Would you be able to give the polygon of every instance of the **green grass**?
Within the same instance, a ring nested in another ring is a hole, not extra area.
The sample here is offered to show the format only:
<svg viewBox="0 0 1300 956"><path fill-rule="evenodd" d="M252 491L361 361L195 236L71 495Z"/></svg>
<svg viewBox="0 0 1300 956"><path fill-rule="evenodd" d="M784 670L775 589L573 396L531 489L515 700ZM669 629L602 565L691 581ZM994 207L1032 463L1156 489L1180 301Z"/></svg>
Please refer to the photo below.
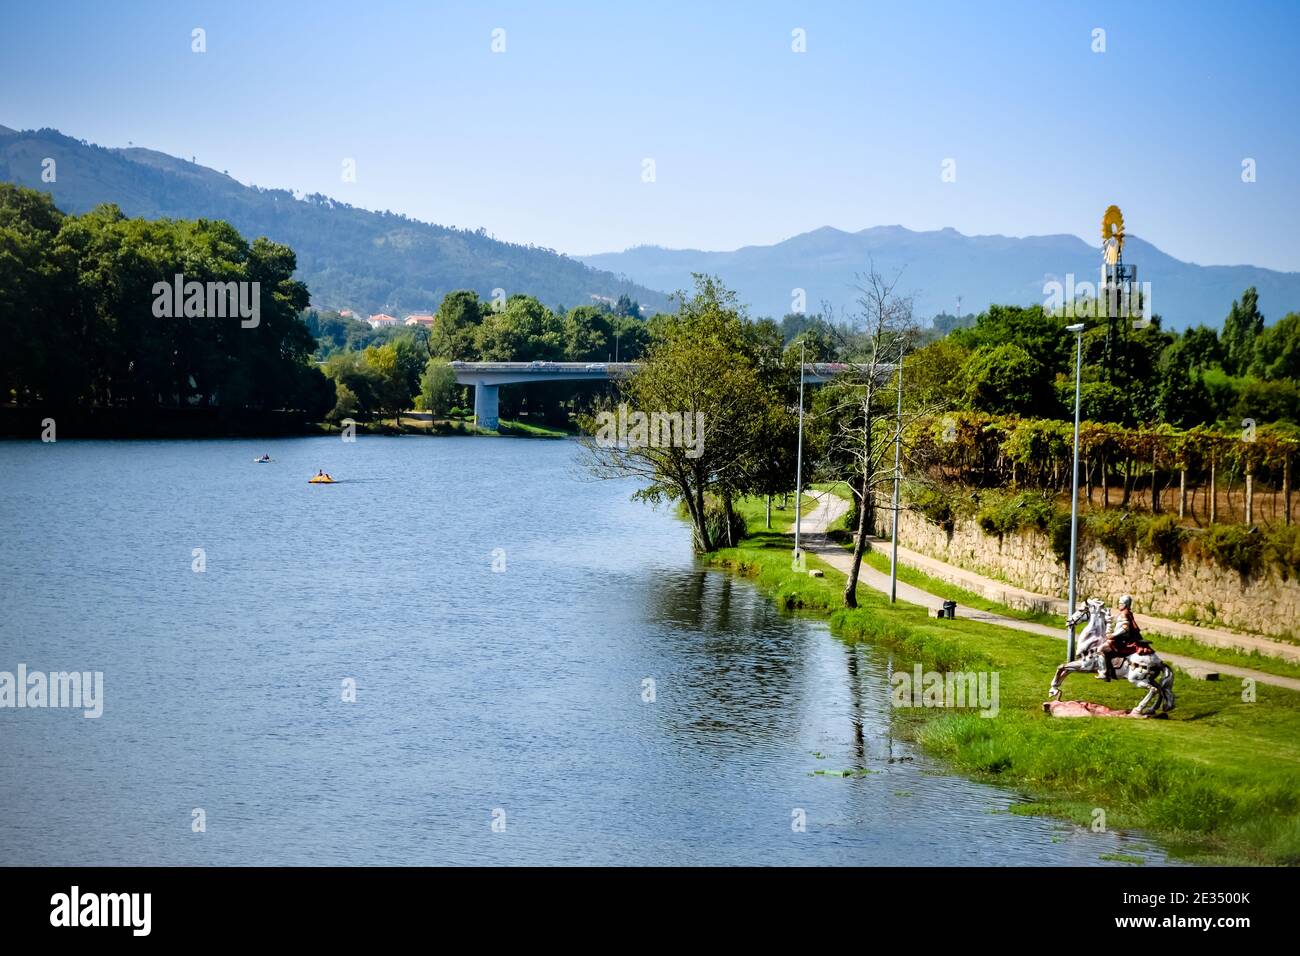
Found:
<svg viewBox="0 0 1300 956"><path fill-rule="evenodd" d="M1047 625L1065 627L1061 617L1049 613L1029 611L1010 607L959 587L904 564L900 561L898 567L898 579L943 598L957 601L959 605L1000 614L1013 618ZM890 561L888 551L882 548L869 551L864 555L864 562L877 570L888 573Z"/></svg>
<svg viewBox="0 0 1300 956"><path fill-rule="evenodd" d="M766 530L766 499L761 496L747 496L733 502L733 507L737 513L743 516L749 529ZM792 533L794 524L794 492L789 495L788 505L784 509L780 508L782 501L781 496L774 496L772 500L772 530L783 533ZM813 498L805 497L803 503L802 514L805 518L816 508L818 504Z"/></svg>
<svg viewBox="0 0 1300 956"><path fill-rule="evenodd" d="M999 674L1000 710L996 717L939 708L910 708L893 711L898 732L972 777L1016 787L1036 801L1035 809L1088 825L1092 808L1104 808L1109 828L1145 830L1163 841L1172 854L1205 863L1300 864L1300 694L1262 684L1257 688L1257 703L1243 703L1238 681L1203 682L1181 673L1176 685L1179 705L1168 720L1053 719L1040 710L1050 678L1062 655L1061 641L968 620L938 620L917 606L890 603L868 587L859 589L860 608L849 611L840 606L844 575L812 557L808 564L822 568L825 578L814 578L789 570L789 537L763 532L707 560L753 578L782 607L826 617L842 639L868 641L895 651L897 668L919 663L936 670L995 671ZM1101 684L1077 675L1066 681L1064 696L1082 695L1110 707L1130 708L1138 701L1137 691L1126 683Z"/></svg>
<svg viewBox="0 0 1300 956"><path fill-rule="evenodd" d="M1143 631L1144 636L1152 641L1157 650L1166 650L1171 653L1196 658L1203 661L1251 669L1278 676L1300 678L1300 663L1274 656L1260 653L1256 650L1246 651L1209 645L1192 638L1163 634L1153 631Z"/></svg>
<svg viewBox="0 0 1300 956"><path fill-rule="evenodd" d="M577 433L573 430L521 421L510 421L502 419L499 423L498 434L522 437L553 438L569 437Z"/></svg>
<svg viewBox="0 0 1300 956"><path fill-rule="evenodd" d="M476 435L472 419L438 419L433 421L402 417L400 433L426 435ZM502 436L544 438L561 438L574 436L575 431L528 422L501 419L497 431L478 429L477 434L485 436ZM398 432L396 418L386 418L368 422L357 422L357 432L364 434L393 434ZM337 426L326 425L321 428L328 433L337 433Z"/></svg>
<svg viewBox="0 0 1300 956"><path fill-rule="evenodd" d="M817 482L809 486L810 490L820 492L824 492L828 491L846 500L852 500L852 493L848 483L844 481L838 481L834 482Z"/></svg>

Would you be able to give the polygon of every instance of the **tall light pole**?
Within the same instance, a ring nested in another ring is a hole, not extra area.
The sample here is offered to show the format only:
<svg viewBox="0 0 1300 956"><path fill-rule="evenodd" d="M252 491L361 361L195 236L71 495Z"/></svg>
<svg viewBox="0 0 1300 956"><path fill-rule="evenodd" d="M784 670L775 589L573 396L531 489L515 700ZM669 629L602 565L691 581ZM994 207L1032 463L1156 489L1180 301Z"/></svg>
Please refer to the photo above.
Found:
<svg viewBox="0 0 1300 956"><path fill-rule="evenodd" d="M1082 344L1082 334L1085 327L1085 323L1078 323L1066 327L1066 331L1076 333L1076 361L1072 479L1071 531L1068 593L1069 615L1073 616L1076 606L1076 582L1077 546L1079 458L1080 408ZM1067 649L1067 662L1073 660L1075 653L1075 626L1072 622L1068 626Z"/></svg>
<svg viewBox="0 0 1300 956"><path fill-rule="evenodd" d="M903 391L903 354L900 350L897 372L898 381L896 419L895 456L893 487L893 510L891 560L890 567L890 602L895 603L896 597L898 550L898 530L900 499L901 457L901 411Z"/></svg>
<svg viewBox="0 0 1300 956"><path fill-rule="evenodd" d="M804 394L804 364L805 344L801 339L799 404L796 487L796 512L794 558L798 559L801 553L800 548L802 496L802 441Z"/></svg>

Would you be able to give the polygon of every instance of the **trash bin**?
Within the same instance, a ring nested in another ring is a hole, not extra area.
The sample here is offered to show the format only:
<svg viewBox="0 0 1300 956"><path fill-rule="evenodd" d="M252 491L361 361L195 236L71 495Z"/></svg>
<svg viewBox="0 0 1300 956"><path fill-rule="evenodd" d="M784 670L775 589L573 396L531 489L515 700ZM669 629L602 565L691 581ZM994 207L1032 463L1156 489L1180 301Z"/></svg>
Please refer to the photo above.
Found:
<svg viewBox="0 0 1300 956"><path fill-rule="evenodd" d="M943 602L942 616L948 619L955 619L955 612L957 604L955 601L947 600Z"/></svg>

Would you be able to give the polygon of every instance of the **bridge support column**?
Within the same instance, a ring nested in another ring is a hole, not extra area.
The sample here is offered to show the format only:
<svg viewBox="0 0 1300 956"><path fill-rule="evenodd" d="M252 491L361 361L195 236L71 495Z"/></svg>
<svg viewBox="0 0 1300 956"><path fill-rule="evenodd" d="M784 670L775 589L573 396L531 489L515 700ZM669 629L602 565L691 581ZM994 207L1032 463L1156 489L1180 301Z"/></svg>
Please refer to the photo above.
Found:
<svg viewBox="0 0 1300 956"><path fill-rule="evenodd" d="M478 427L487 430L497 430L499 426L498 411L498 385L475 384L474 411Z"/></svg>

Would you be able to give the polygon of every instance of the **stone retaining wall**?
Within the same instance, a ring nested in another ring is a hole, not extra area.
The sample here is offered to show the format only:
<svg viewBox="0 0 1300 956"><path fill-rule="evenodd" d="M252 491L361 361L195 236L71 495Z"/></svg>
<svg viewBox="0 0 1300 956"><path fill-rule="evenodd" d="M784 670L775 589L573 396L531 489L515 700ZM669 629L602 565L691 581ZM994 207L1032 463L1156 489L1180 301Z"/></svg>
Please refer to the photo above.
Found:
<svg viewBox="0 0 1300 956"><path fill-rule="evenodd" d="M1188 555L1176 569L1139 550L1131 551L1123 561L1103 547L1085 545L1079 557L1079 587L1081 596L1100 595L1112 606L1123 592L1133 594L1137 612L1156 616L1187 619L1267 635L1300 635L1300 581L1283 581L1275 570L1244 583L1237 573ZM918 513L906 511L900 514L899 542L903 546L962 568L1004 581L1013 586L1064 600L1068 593L1068 569L1056 559L1048 535L1035 531L1018 531L1001 538L985 534L973 518L958 520L951 535ZM989 598L1026 609L1055 611L1064 605L1047 606L1009 591ZM877 534L888 536L891 516L882 509L877 521Z"/></svg>

